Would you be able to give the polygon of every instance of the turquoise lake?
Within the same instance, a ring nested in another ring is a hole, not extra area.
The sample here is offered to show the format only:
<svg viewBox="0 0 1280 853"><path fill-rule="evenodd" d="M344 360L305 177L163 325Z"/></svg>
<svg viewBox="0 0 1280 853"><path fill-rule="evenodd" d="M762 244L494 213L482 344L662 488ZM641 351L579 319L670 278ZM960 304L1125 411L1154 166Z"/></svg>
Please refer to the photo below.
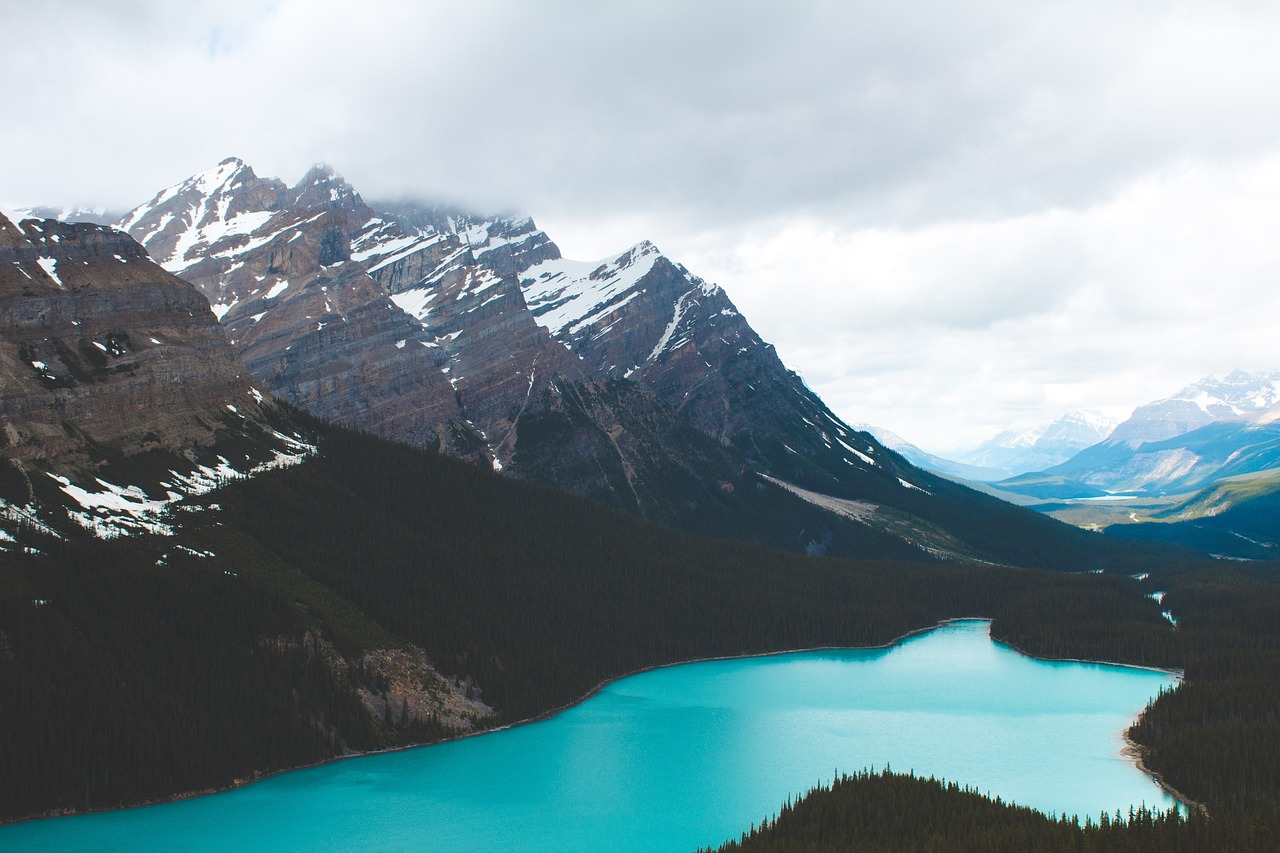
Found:
<svg viewBox="0 0 1280 853"><path fill-rule="evenodd" d="M1168 808L1174 802L1122 755L1122 733L1159 690L1177 682L1166 673L1098 664L1038 662L990 640L988 622L969 620L945 625L886 649L823 651L687 664L655 670L616 681L587 701L548 720L432 747L351 759L278 776L226 793L156 806L0 827L1 850L99 850L678 851L684 853L734 837L834 772L886 767L945 778L1049 813L1091 815L1144 804Z"/></svg>

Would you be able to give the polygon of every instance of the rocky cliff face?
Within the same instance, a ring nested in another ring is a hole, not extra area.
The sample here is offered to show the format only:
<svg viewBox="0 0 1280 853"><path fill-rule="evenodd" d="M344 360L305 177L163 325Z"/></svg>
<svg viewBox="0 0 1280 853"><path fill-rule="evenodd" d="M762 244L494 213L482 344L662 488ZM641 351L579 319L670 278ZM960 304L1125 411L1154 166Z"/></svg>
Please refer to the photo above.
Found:
<svg viewBox="0 0 1280 853"><path fill-rule="evenodd" d="M242 419L227 408L229 404L247 416L264 406L235 349L228 344L200 292L154 265L135 240L105 227L27 219L20 226L0 218L0 358L4 379L0 392L0 415L4 420L4 454L11 459L40 463L60 472L92 471L96 447L127 456L150 450L181 451L189 447L211 445L218 431Z"/></svg>
<svg viewBox="0 0 1280 853"><path fill-rule="evenodd" d="M153 263L139 244L127 235L102 226L0 216L0 455L8 462L3 499L25 506L55 481L67 496L77 489L81 506L158 508L172 482L129 480L135 491L97 500L83 490L113 489L102 479L123 468L139 474L139 464L159 474L187 477L204 468L232 477L277 459L277 453L293 453L296 439L275 430L288 419L251 378L199 292Z"/></svg>

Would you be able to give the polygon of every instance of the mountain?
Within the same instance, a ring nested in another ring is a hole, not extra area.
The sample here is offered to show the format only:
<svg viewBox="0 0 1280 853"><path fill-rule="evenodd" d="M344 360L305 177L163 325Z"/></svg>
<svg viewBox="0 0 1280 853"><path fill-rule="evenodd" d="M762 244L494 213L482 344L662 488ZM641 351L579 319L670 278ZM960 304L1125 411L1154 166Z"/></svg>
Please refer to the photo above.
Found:
<svg viewBox="0 0 1280 853"><path fill-rule="evenodd" d="M34 521L37 497L60 491L80 503L74 517L86 526L111 534L152 524L165 505L184 493L201 491L213 481L295 461L306 450L288 430L287 419L246 370L196 289L155 265L136 241L107 227L0 215L0 401L2 497L9 522ZM122 486L112 481L121 466L147 472Z"/></svg>
<svg viewBox="0 0 1280 853"><path fill-rule="evenodd" d="M152 262L135 240L108 227L0 217L0 376L0 734L0 820L114 807L235 785L267 773L357 752L435 741L538 716L582 697L600 682L642 668L695 658L819 646L877 644L948 617L1011 608L1032 589L1073 589L1077 578L993 566L820 561L739 543L691 537L588 501L437 454L341 429L276 403L252 380L200 292ZM820 530L874 541L874 532L775 488L761 506ZM1150 607L1127 579L1113 576L1095 586L1140 620ZM743 523L768 527L747 505ZM924 553L897 541L899 554Z"/></svg>
<svg viewBox="0 0 1280 853"><path fill-rule="evenodd" d="M1103 441L1085 449L1067 461L1038 473L999 482L999 488L1026 494L1052 487L1057 497L1083 497L1119 492L1140 492L1157 495L1189 492L1205 487L1216 479L1268 470L1280 466L1276 443L1280 428L1274 424L1280 414L1280 371L1251 373L1235 370L1222 381L1210 376L1184 388L1175 395L1141 406Z"/></svg>
<svg viewBox="0 0 1280 853"><path fill-rule="evenodd" d="M1087 584L1141 630L1160 618L1128 578L1053 574L991 565L819 560L736 542L695 538L583 499L441 455L336 427L272 401L248 374L201 293L155 264L129 236L97 225L0 218L0 365L0 459L0 790L0 821L131 805L241 784L268 773L365 751L436 741L543 715L630 671L684 660L822 646L878 644L949 617L1011 612L1031 595L1060 599ZM766 528L777 514L839 537L876 541L874 529L809 504L784 488L745 489L766 513L739 504L741 523ZM1095 538L1082 533L1066 558L1076 564L1099 556ZM926 552L883 534L878 546L915 557ZM929 538L933 554L970 545ZM873 517L883 510L849 501L844 508Z"/></svg>
<svg viewBox="0 0 1280 853"><path fill-rule="evenodd" d="M857 424L855 428L872 434L881 444L902 456L915 466L955 479L979 482L1001 479L1009 475L1003 470L969 465L929 453L903 438L896 433L885 428L867 424Z"/></svg>
<svg viewBox="0 0 1280 853"><path fill-rule="evenodd" d="M559 252L527 217L481 220L421 206L397 203L378 214L331 168L316 166L291 189L278 180L258 178L244 162L232 159L163 191L121 221L165 266L201 288L252 372L275 394L326 419L521 474L559 473L558 484L620 507L665 519L686 503L700 505L712 499L711 490L689 468L703 465L725 479L739 467L718 448L681 424L664 419L660 403L639 386L606 387L532 320L510 270ZM522 441L518 425L535 436Z"/></svg>
<svg viewBox="0 0 1280 853"><path fill-rule="evenodd" d="M773 347L761 339L719 286L706 282L662 254L654 244L645 241L616 256L589 263L550 258L521 272L520 284L534 319L586 365L613 379L628 379L653 390L669 407L702 432L744 453L751 464L805 488L841 491L854 479L898 491L920 490L914 472L867 434L845 424L779 359Z"/></svg>
<svg viewBox="0 0 1280 853"><path fill-rule="evenodd" d="M537 480L682 529L820 553L877 556L921 555L1067 564L1089 548L1065 530L924 472L836 416L755 332L719 286L703 281L648 242L593 263L571 262L528 216L484 216L412 201L369 203L332 169L317 165L294 186L259 176L235 158L163 190L118 223L166 267L203 291L249 369L274 395L326 419L484 464L511 476Z"/></svg>
<svg viewBox="0 0 1280 853"><path fill-rule="evenodd" d="M1063 463L1080 451L1106 438L1116 426L1116 421L1099 414L1075 411L1066 413L1049 424L1022 431L1005 431L984 442L972 451L959 456L958 461L967 465L994 470L998 475L971 478L986 481L1000 480L1031 471L1039 471Z"/></svg>
<svg viewBox="0 0 1280 853"><path fill-rule="evenodd" d="M1039 654L1179 665L1178 639L1130 573L1136 566L1162 571L1163 554L1064 527L914 469L858 431L826 431L871 457L882 474L837 485L907 495L906 509L814 492L775 477L723 493L736 512L761 506L838 531L900 529L899 546L926 533L929 554L1004 553L1035 564L1125 568L1121 575L1059 574L980 564L818 560L744 544L691 537L570 495L437 454L338 427L275 403L249 375L200 292L152 262L134 240L106 227L0 218L0 303L4 308L0 550L0 820L131 805L237 785L267 773L370 750L434 741L543 715L628 672L683 660L815 647L876 645L951 617L986 615L1016 628L996 635ZM298 284L306 335L281 320L277 335L309 341L308 288L363 287L325 229L317 243L325 272L295 282L266 271L277 294L232 293L260 310ZM685 422L656 393L629 379L591 378L589 387L647 396L666 429ZM287 231L271 250L282 268L305 263L310 235ZM770 399L834 418L782 376ZM684 428L739 458L769 459L770 443L723 444L690 425ZM794 469L817 482L831 476L820 457ZM1273 751L1244 751L1257 761L1232 761L1233 774L1266 762ZM1190 686L1202 687L1201 670L1188 668ZM188 256L176 240L165 261ZM467 304L462 284L446 295ZM763 504L734 503L744 491ZM1214 754L1240 755L1234 741ZM391 299L370 311L398 311Z"/></svg>
<svg viewBox="0 0 1280 853"><path fill-rule="evenodd" d="M1111 445L1125 444L1134 449L1143 443L1173 438L1214 422L1233 420L1245 415L1262 411L1280 404L1280 371L1248 372L1236 369L1221 380L1213 376L1206 377L1185 387L1172 396L1138 407L1128 419L1116 427L1105 443Z"/></svg>

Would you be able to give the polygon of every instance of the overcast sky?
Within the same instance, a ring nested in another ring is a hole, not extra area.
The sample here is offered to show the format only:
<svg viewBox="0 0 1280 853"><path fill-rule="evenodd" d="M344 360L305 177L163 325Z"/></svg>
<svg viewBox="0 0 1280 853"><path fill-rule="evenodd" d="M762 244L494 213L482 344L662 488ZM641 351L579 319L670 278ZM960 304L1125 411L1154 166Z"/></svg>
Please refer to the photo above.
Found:
<svg viewBox="0 0 1280 853"><path fill-rule="evenodd" d="M1253 2L690 2L389 2L385 0L186 3L0 0L5 117L0 124L0 205L85 203L125 209L232 154L246 159L259 174L295 182L312 162L328 161L368 198L411 195L531 213L569 257L595 260L648 238L694 272L725 287L753 325L842 417L888 427L929 450L942 451L1082 408L1119 417L1208 373L1280 368L1280 50L1280 4Z"/></svg>

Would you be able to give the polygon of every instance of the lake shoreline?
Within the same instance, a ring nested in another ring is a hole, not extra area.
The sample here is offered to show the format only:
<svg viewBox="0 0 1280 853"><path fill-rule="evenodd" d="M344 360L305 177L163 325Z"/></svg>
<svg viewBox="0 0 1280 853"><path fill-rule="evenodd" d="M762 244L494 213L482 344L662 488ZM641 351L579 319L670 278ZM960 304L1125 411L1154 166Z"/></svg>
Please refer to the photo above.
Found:
<svg viewBox="0 0 1280 853"><path fill-rule="evenodd" d="M1144 747L1130 738L1128 728L1120 734L1125 745L1119 752L1122 756L1133 763L1139 771L1146 775L1163 791L1188 810L1197 810L1206 815L1208 811L1203 804L1193 800L1168 784L1161 775L1147 767L1144 761ZM1175 677L1181 683L1185 677L1185 670L1173 669L1109 661L1096 661L1073 658L1046 658L1029 653L1011 642L992 638L992 642L1005 647L1031 659L1047 662L1064 662L1122 667L1166 674ZM1141 719L1144 710L1134 722Z"/></svg>
<svg viewBox="0 0 1280 853"><path fill-rule="evenodd" d="M0 827L60 818L120 811L163 805L228 792L285 774L322 767L351 759L388 754L456 742L543 722L587 702L609 686L624 679L662 669L698 663L756 659L828 651L863 651L891 649L908 640L949 625L966 622L986 622L990 640L1032 660L1117 666L1169 674L1181 679L1182 671L1124 663L1071 659L1043 658L1026 652L1015 645L990 636L991 617L963 616L943 619L931 625L911 630L883 643L861 646L823 646L732 655L707 656L647 666L603 680L586 693L573 701L526 719L456 735L431 742L410 744L382 749L350 752L307 764L257 773L248 778L235 780L229 785L196 790L122 806L52 811L16 820L0 821ZM1185 797L1167 785L1159 775L1147 769L1141 759L1141 747L1129 741L1127 731L1123 733L1127 747L1121 753L1162 789L1180 803L1203 811L1203 806Z"/></svg>
<svg viewBox="0 0 1280 853"><path fill-rule="evenodd" d="M1162 775L1146 766L1144 760L1144 747L1131 739L1127 730L1122 735L1125 746L1121 751L1122 755L1133 762L1138 769L1152 779L1158 787L1185 808L1189 810L1199 811L1203 816L1208 816L1209 812L1204 804L1191 799L1166 782Z"/></svg>

